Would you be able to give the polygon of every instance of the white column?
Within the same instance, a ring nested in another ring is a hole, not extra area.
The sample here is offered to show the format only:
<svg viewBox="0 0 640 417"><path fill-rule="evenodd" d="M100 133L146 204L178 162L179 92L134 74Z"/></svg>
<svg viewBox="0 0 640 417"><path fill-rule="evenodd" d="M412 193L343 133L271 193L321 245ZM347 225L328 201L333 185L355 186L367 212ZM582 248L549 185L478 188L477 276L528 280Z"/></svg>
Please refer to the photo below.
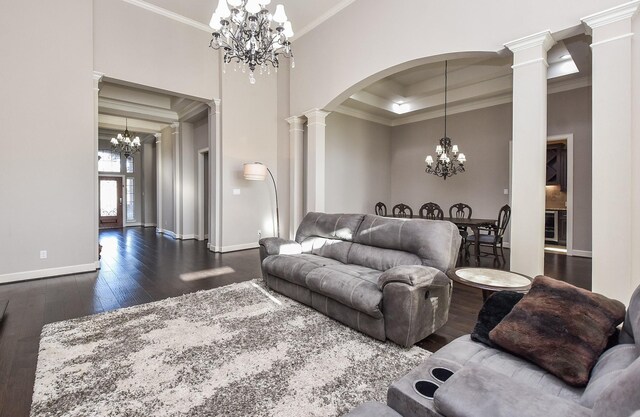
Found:
<svg viewBox="0 0 640 417"><path fill-rule="evenodd" d="M94 98L94 136L93 145L94 175L93 188L94 200L94 232L95 258L94 262L96 268L100 268L98 248L99 242L99 193L98 186L99 182L98 169L98 152L99 130L99 98L100 84L102 81L104 74L99 72L94 71L93 76Z"/></svg>
<svg viewBox="0 0 640 417"><path fill-rule="evenodd" d="M164 224L163 221L163 215L162 204L163 200L162 185L162 150L161 143L162 133L155 133L154 135L156 139L155 143L156 145L156 224L157 222L156 231L161 232Z"/></svg>
<svg viewBox="0 0 640 417"><path fill-rule="evenodd" d="M592 290L627 303L633 290L634 274L640 274L638 236L634 236L634 225L637 221L638 207L633 205L634 183L638 181L633 158L632 117L639 117L632 114L632 73L640 68L632 68L632 18L638 9L639 1L633 1L582 19L592 36L592 140L593 148L592 171L592 286ZM637 249L633 252L634 241Z"/></svg>
<svg viewBox="0 0 640 417"><path fill-rule="evenodd" d="M555 43L551 36L550 32L546 31L504 44L514 53L513 78L513 120L511 236L510 269L533 277L544 273L544 225L546 170L547 105L547 51Z"/></svg>
<svg viewBox="0 0 640 417"><path fill-rule="evenodd" d="M290 136L290 239L293 239L304 214L303 212L304 184L304 119L301 117L293 116L286 119L290 126L289 132Z"/></svg>
<svg viewBox="0 0 640 417"><path fill-rule="evenodd" d="M174 215L174 231L176 238L180 239L182 235L182 170L181 155L180 132L180 122L176 122L171 124L173 140L173 166L174 170L173 175L173 187L174 193L173 197Z"/></svg>
<svg viewBox="0 0 640 417"><path fill-rule="evenodd" d="M313 109L303 114L307 117L307 127L308 131L307 142L307 177L306 212L323 212L325 209L325 130L326 126L325 119L329 112L317 109Z"/></svg>
<svg viewBox="0 0 640 417"><path fill-rule="evenodd" d="M210 180L209 201L210 212L209 227L209 251L220 252L222 245L221 214L222 216L222 154L221 107L221 103L220 99L215 99L208 103L209 109L208 115L209 165Z"/></svg>

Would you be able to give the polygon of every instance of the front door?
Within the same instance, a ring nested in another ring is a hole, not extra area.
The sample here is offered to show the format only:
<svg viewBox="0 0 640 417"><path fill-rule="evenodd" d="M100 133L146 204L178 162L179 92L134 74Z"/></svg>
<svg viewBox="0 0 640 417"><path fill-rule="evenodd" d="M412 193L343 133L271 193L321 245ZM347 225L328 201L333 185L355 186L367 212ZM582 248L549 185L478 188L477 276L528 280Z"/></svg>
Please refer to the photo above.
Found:
<svg viewBox="0 0 640 417"><path fill-rule="evenodd" d="M122 196L123 190L121 177L99 177L99 226L101 229L114 228L123 228L123 200Z"/></svg>

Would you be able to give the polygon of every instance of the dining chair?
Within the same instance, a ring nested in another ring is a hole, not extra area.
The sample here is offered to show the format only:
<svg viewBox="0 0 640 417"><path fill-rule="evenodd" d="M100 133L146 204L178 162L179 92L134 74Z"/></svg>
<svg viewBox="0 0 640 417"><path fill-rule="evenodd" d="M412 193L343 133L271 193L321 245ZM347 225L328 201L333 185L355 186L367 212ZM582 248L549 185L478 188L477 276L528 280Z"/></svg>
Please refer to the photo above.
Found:
<svg viewBox="0 0 640 417"><path fill-rule="evenodd" d="M433 220L443 220L444 216L444 213L442 209L438 204L431 202L422 205L419 211L419 215L421 218Z"/></svg>
<svg viewBox="0 0 640 417"><path fill-rule="evenodd" d="M464 203L457 203L452 205L449 209L449 218L458 218L463 219L465 218L470 219L472 215L472 207ZM469 233L467 226L458 226L459 231L462 238L461 249L463 249L466 243L466 239Z"/></svg>
<svg viewBox="0 0 640 417"><path fill-rule="evenodd" d="M375 214L379 216L387 216L387 209L386 205L382 202L378 202L375 206Z"/></svg>
<svg viewBox="0 0 640 417"><path fill-rule="evenodd" d="M504 205L499 212L496 224L486 228L478 228L479 232L478 236L472 235L467 236L465 252L468 257L469 251L469 247L478 239L480 247L484 246L488 246L492 247L495 261L499 261L499 256L497 251L498 247L500 248L502 261L506 262L503 249L503 237L509 222L510 221L511 209L509 205ZM486 234L481 232L486 231Z"/></svg>
<svg viewBox="0 0 640 417"><path fill-rule="evenodd" d="M392 212L393 217L408 218L412 218L413 216L413 210L407 205L403 203L399 203L393 207Z"/></svg>

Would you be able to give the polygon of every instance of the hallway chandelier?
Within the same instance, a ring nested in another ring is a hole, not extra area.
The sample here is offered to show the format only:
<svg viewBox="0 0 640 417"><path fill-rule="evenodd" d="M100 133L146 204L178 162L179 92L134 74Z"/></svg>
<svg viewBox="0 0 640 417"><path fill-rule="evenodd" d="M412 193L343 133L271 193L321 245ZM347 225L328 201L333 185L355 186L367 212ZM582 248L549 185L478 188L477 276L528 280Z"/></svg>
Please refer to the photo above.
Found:
<svg viewBox="0 0 640 417"><path fill-rule="evenodd" d="M452 141L447 135L447 97L448 79L447 77L448 61L445 61L445 90L444 113L444 137L440 139L439 144L436 148L437 161L434 167L434 160L432 156L428 155L425 160L427 165L425 172L441 177L445 180L449 177L455 175L459 172L465 172L464 165L466 161L465 153L459 153L458 145L452 145Z"/></svg>
<svg viewBox="0 0 640 417"><path fill-rule="evenodd" d="M254 70L259 66L261 75L264 71L270 75L270 65L274 67L276 71L279 66L279 55L291 59L291 68L295 67L291 45L289 39L294 36L291 23L287 19L283 5L277 5L273 16L265 7L270 4L272 0L219 0L219 4L212 16L210 26L213 30L210 47L216 50L223 49L225 53L223 60L224 65L233 62L241 64L243 73L248 65L250 71L249 78L251 84L255 84Z"/></svg>
<svg viewBox="0 0 640 417"><path fill-rule="evenodd" d="M128 130L128 121L129 120L125 119L125 129L124 133L119 133L116 138L112 138L111 141L112 149L114 152L118 152L122 154L127 158L136 153L140 151L141 143L140 138L137 136L133 138Z"/></svg>

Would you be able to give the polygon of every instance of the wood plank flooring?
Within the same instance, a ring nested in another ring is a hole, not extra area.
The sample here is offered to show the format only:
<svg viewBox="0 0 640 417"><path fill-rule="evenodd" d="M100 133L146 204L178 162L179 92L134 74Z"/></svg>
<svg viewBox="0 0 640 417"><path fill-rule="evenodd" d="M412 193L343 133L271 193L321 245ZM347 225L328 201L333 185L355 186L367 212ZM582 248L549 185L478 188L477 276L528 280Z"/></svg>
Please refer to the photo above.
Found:
<svg viewBox="0 0 640 417"><path fill-rule="evenodd" d="M40 332L44 324L140 304L251 279L261 277L258 249L222 254L214 254L208 251L204 242L175 240L155 233L154 229L130 228L123 230L106 230L100 232L100 241L103 246L101 271L97 272L0 285L0 300L10 300L6 313L0 325L0 416L21 417L29 414L37 361ZM481 291L457 285L454 290L448 323L435 334L417 344L428 350L435 351L455 338L467 333L472 329L482 302ZM545 258L545 273L585 288L591 288L591 260L548 253ZM492 267L491 259L482 259L481 265Z"/></svg>

